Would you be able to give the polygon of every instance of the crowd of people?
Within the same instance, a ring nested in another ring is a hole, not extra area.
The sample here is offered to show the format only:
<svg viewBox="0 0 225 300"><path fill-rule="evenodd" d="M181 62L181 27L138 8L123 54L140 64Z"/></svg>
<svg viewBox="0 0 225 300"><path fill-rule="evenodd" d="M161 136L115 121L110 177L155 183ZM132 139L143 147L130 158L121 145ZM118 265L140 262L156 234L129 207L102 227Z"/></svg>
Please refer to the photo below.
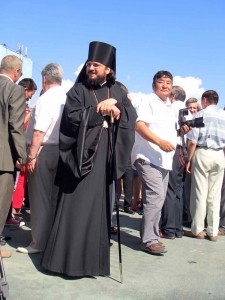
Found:
<svg viewBox="0 0 225 300"><path fill-rule="evenodd" d="M128 91L124 85L116 80L116 48L110 45L102 42L90 42L87 60L74 85L67 93L62 87L63 69L59 64L53 63L47 64L42 71L42 92L31 112L27 103L37 90L35 82L30 78L26 78L16 83L22 75L22 62L17 56L9 55L2 59L0 69L1 136L0 153L0 224L1 246L6 243L2 231L6 225L22 226L22 220L16 215L21 211L25 199L29 199L32 238L30 244L25 247L18 247L17 251L26 254L42 253L41 265L45 270L71 276L102 276L110 274L110 236L118 231L112 220L113 207L123 191L124 195L123 211L128 214L139 213L142 217L140 233L141 239L140 248L150 254L162 255L168 251L160 238L175 239L185 236L213 241L217 240L218 235L225 235L225 180L224 175L225 161L224 157L225 137L225 111L217 107L219 96L215 90L204 91L201 98L201 106L196 98L186 99L186 92L182 87L173 85L173 75L167 71L159 71L154 75L152 85L153 92L148 98L137 103L134 99L130 99ZM10 257L11 253L1 248L1 257ZM181 111L186 117L181 118Z"/></svg>

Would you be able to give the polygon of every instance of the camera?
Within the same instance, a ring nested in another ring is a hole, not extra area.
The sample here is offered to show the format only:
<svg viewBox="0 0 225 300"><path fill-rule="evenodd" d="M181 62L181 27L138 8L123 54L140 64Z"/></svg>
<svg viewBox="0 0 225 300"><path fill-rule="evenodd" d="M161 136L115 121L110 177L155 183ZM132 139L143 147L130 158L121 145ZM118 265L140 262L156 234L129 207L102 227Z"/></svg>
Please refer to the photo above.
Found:
<svg viewBox="0 0 225 300"><path fill-rule="evenodd" d="M189 111L188 108L184 108L179 110L178 123L180 127L184 125L186 125L190 127L194 127L199 128L206 126L205 125L203 122L203 117L195 118L190 117Z"/></svg>

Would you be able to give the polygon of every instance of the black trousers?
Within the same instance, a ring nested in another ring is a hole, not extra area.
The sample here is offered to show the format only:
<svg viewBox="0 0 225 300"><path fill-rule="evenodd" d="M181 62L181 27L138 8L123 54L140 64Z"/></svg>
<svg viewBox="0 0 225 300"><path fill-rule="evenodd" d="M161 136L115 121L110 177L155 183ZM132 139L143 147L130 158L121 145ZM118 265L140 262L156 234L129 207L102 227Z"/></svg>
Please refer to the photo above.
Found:
<svg viewBox="0 0 225 300"><path fill-rule="evenodd" d="M129 163L125 172L123 176L122 175L123 184L124 198L124 202L123 209L131 207L132 203L133 191L133 171L132 167L131 160L129 160Z"/></svg>
<svg viewBox="0 0 225 300"><path fill-rule="evenodd" d="M191 174L186 173L185 176L183 191L183 224L185 224L189 226L191 225L192 220L190 212L190 200L191 182Z"/></svg>
<svg viewBox="0 0 225 300"><path fill-rule="evenodd" d="M169 180L167 192L163 208L162 207L161 226L161 231L166 234L171 235L183 235L182 217L183 219L183 200L182 193L184 178L184 166L181 165L179 159L179 151L183 149L180 148L182 147L177 145L174 156L173 161L172 169L169 174Z"/></svg>

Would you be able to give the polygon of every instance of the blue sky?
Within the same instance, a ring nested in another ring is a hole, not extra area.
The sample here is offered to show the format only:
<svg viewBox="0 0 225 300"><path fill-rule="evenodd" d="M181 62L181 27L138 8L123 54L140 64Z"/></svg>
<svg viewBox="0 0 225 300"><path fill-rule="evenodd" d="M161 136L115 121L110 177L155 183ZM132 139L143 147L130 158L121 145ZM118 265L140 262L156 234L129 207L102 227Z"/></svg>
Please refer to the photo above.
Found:
<svg viewBox="0 0 225 300"><path fill-rule="evenodd" d="M70 0L60 1L56 0L42 1L12 0L1 3L1 21L0 44L4 43L10 48L16 50L19 43L28 48L28 55L33 61L33 78L38 85L38 93L41 89L41 79L40 72L45 65L52 62L60 63L64 70L64 78L67 84L71 85L76 79L75 73L81 64L86 61L89 42L96 40L112 44L117 48L117 79L125 84L130 92L136 95L152 93L151 85L153 76L157 71L162 69L170 71L174 77L174 83L184 87L188 97L194 96L199 98L204 90L213 89L217 91L220 97L219 107L224 107L225 101L225 1L220 0L158 1L144 0L134 1L122 0L106 1L98 0L82 1Z"/></svg>

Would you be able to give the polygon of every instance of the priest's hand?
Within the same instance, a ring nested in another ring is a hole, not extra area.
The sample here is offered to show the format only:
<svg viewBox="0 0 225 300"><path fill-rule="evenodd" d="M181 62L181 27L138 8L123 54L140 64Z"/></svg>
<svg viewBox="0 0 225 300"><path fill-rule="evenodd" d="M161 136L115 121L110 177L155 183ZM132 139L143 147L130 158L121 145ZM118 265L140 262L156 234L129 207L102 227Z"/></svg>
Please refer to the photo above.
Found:
<svg viewBox="0 0 225 300"><path fill-rule="evenodd" d="M117 120L120 118L120 110L114 105L113 107L112 105L110 112L110 116Z"/></svg>
<svg viewBox="0 0 225 300"><path fill-rule="evenodd" d="M118 101L113 98L110 98L100 102L97 106L97 110L96 108L97 113L101 113L103 115L107 115L111 116L117 120L120 118L120 111L115 105L117 102Z"/></svg>
<svg viewBox="0 0 225 300"><path fill-rule="evenodd" d="M113 98L109 98L109 99L104 100L99 103L98 103L96 111L97 111L98 114L100 112L102 115L107 114L105 115L110 115L111 109L112 106L116 106L115 105L117 102L118 101Z"/></svg>

